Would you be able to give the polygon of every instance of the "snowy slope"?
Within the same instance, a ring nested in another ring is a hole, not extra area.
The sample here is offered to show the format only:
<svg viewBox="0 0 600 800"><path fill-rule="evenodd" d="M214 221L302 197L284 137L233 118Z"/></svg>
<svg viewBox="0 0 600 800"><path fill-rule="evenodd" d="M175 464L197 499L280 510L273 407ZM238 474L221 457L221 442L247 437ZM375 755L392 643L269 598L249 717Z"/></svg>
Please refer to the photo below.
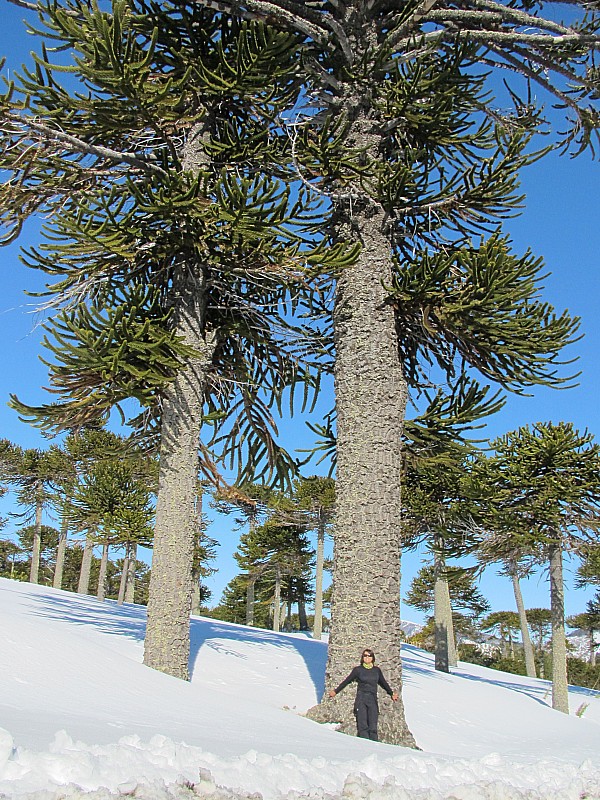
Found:
<svg viewBox="0 0 600 800"><path fill-rule="evenodd" d="M152 800L200 796L212 800L258 795L267 800L302 797L353 800L491 800L600 798L600 697L585 689L571 689L571 717L551 710L547 683L464 664L450 676L434 672L431 654L407 645L403 651L405 670L404 699L410 726L422 751L416 752L346 736L299 716L322 695L326 645L304 637L273 633L200 618L192 619L193 680L188 684L142 666L145 608L105 602L0 578L0 730L0 797L41 799L132 795ZM573 714L583 702L589 704L581 719Z"/></svg>

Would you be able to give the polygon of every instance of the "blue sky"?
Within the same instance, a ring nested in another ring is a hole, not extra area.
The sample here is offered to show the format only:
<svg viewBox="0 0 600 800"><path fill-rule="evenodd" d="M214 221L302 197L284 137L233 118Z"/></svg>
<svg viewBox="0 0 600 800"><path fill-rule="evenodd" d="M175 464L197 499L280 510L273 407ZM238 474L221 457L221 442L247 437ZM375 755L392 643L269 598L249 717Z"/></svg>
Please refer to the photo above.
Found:
<svg viewBox="0 0 600 800"><path fill-rule="evenodd" d="M600 322L598 318L598 302L600 295L600 206L597 201L600 184L600 163L586 154L576 159L553 154L524 171L522 185L527 196L526 207L520 217L506 224L518 253L530 248L544 259L549 273L543 295L559 312L566 308L573 314L581 316L584 338L569 349L568 358L579 358L575 368L582 371L577 387L567 390L540 389L531 397L510 397L505 408L489 422L486 435L493 437L525 424L540 421L572 421L580 430L587 429L600 439ZM15 392L23 401L34 404L48 399L42 388L47 380L46 368L39 359L43 316L36 312L36 299L27 297L23 291L43 288L41 278L19 262L19 245L31 245L38 238L33 224L24 234L20 243L0 250L0 328L4 345L0 373L0 437L6 437L25 447L46 446L38 431L22 423L6 404L10 393ZM0 53L7 56L7 66L13 69L20 66L33 46L33 39L25 35L23 22L26 12L4 1L2 5L3 21L0 30ZM215 603L236 569L231 554L236 548L238 533L231 531L231 520L216 518L209 533L220 540L218 574L210 581ZM497 578L491 570L482 580L481 588L495 609L514 608L508 580ZM548 605L545 578L537 575L524 582L525 603L530 607ZM567 564L567 613L583 610L589 592L569 590L570 576ZM283 422L282 429L298 447L305 446L302 422ZM405 588L421 564L418 554L405 556L403 583ZM406 608L405 618L420 619L419 613ZM8 507L5 499L0 506L0 513L5 514ZM328 409L331 400L324 399L322 409Z"/></svg>

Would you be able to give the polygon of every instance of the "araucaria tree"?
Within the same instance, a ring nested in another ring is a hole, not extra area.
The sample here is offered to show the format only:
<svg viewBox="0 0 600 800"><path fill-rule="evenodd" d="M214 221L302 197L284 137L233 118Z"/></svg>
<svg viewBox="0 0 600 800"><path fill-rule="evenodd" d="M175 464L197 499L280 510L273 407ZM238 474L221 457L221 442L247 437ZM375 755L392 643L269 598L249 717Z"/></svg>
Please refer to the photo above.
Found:
<svg viewBox="0 0 600 800"><path fill-rule="evenodd" d="M517 174L534 156L525 149L541 121L538 107L518 95L528 81L555 94L571 120L562 142L587 147L597 120L598 75L592 56L600 46L598 14L585 1L568 4L575 22L566 26L544 14L545 2L482 0L196 0L182 3L114 2L115 18L80 0L48 5L45 15L59 46L75 50L86 90L71 98L59 85L46 57L20 83L26 99L9 91L4 103L4 144L0 166L15 177L4 194L5 219L19 220L34 210L61 212L57 233L70 240L68 254L55 244L48 259L31 258L63 276L62 292L96 298L94 311L82 320L68 316L58 334L64 339L87 326L118 343L109 356L92 348L94 337L81 342L106 385L106 363L128 365L120 373L129 395L159 397L162 425L161 470L153 576L182 576L174 592L155 577L161 602L176 622L162 625L151 595L146 663L187 675L187 609L190 513L202 404L215 361L231 363L231 378L280 387L271 374L290 376L265 344L258 376L245 357L252 332L269 330L259 311L276 307L296 274L293 250L284 246L292 216L270 180L256 177L256 165L272 173L278 161L310 192L331 205L325 239L331 250L326 272L338 276L333 310L337 423L337 488L334 585L326 685L337 685L367 643L374 646L393 688L401 687L399 611L401 436L408 390L419 391L432 362L450 375L468 364L510 388L555 381L559 350L573 337L577 323L538 300L541 263L529 253L518 258L495 226L518 206ZM413 745L401 702L383 706L379 728L382 741ZM355 730L349 694L320 706L312 716ZM485 72L496 69L516 78L512 93L496 101L485 89ZM354 258L343 266L334 249L348 243ZM287 119L290 144L273 155ZM254 388L242 408L256 409ZM89 391L87 380L68 389ZM269 443L250 452L273 452ZM158 394L150 377L163 379ZM169 529L181 538L171 547Z"/></svg>
<svg viewBox="0 0 600 800"><path fill-rule="evenodd" d="M530 427L523 427L492 442L493 455L479 459L472 471L473 486L480 489L480 519L496 532L496 548L499 554L513 552L518 546L523 551L543 551L548 565L551 597L553 708L568 714L563 567L563 552L576 552L597 542L600 523L600 447L589 433L579 433L571 423L540 423Z"/></svg>
<svg viewBox="0 0 600 800"><path fill-rule="evenodd" d="M11 70L0 104L0 166L6 179L0 191L0 216L7 241L16 239L26 218L39 213L46 221L47 242L25 254L26 263L50 276L46 308L56 311L47 324L46 346L51 350L50 381L58 401L35 409L13 399L20 414L50 430L73 429L105 417L129 397L139 402L138 430L160 429L160 472L144 663L181 678L188 678L189 628L194 548L197 536L195 513L200 454L210 475L217 473L199 433L207 415L215 426L226 456L244 455L248 474L260 463L281 477L292 465L276 446L269 408L287 387L306 377L306 341L291 324L311 260L336 262L336 252L311 252L300 236L305 203L265 172L281 150L274 122L280 109L294 104L299 88L296 34L271 30L260 22L232 23L197 3L124 0L99 5L71 0L39 4L37 26L46 42L34 69Z"/></svg>
<svg viewBox="0 0 600 800"><path fill-rule="evenodd" d="M597 96L597 75L591 54L600 46L599 21L594 10L573 25L561 25L528 2L405 0L219 0L218 7L239 18L264 18L303 37L310 109L296 113L290 131L298 177L331 203L329 242L349 241L361 248L354 262L338 274L334 308L335 372L337 423L337 490L332 617L326 684L333 687L346 674L367 642L375 648L393 686L400 686L399 582L400 444L408 392L423 382L420 366L434 362L449 373L465 362L512 388L554 381L558 350L572 337L574 326L568 315L556 317L551 308L537 300L540 263L529 255L517 259L501 235L471 239L516 207L517 172L529 159L524 153L530 134L540 121L538 108L517 96L528 80L556 94L573 119L564 140L587 145L597 114L589 105ZM413 744L400 703L383 707L379 731L384 742ZM496 102L504 108L514 100L514 111L502 114L484 88L486 70L504 70L515 78L515 93ZM342 723L343 731L354 732L351 701L343 696L311 712L314 718ZM587 13L587 2L569 4L575 17ZM371 592L357 591L357 586L371 586Z"/></svg>

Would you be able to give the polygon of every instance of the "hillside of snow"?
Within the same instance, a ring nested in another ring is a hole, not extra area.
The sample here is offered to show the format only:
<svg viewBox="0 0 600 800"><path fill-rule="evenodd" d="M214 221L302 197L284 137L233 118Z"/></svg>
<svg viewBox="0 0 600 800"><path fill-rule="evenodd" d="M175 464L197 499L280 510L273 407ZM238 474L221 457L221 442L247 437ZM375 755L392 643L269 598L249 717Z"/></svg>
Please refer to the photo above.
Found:
<svg viewBox="0 0 600 800"><path fill-rule="evenodd" d="M421 750L414 751L346 736L301 716L322 694L327 645L299 635L281 634L200 618L192 618L192 679L189 684L146 668L142 663L145 608L117 604L0 578L0 797L48 800L87 797L96 800L125 796L156 800L201 797L211 800L255 797L267 800L443 800L579 800L600 797L600 695L574 686L570 692L571 716L552 711L548 683L461 663L451 676L434 672L431 654L404 645L404 699L408 722ZM574 713L587 704L581 719Z"/></svg>

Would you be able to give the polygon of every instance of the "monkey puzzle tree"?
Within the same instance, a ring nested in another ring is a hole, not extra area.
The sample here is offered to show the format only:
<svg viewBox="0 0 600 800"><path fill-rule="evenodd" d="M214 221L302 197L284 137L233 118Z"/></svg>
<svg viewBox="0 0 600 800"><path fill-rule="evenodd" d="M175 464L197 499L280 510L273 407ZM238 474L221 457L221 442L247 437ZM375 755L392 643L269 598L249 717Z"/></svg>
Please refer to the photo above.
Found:
<svg viewBox="0 0 600 800"><path fill-rule="evenodd" d="M404 439L404 464L402 506L402 544L407 550L424 543L433 560L433 576L427 575L433 593L435 661L436 669L446 672L457 663L457 652L453 626L453 614L446 559L463 556L472 551L477 543L464 500L463 483L469 456L475 447L474 430L481 426L483 419L499 410L505 401L497 393L488 398L489 387L481 387L474 381L461 377L446 393L440 390L432 397L422 414L406 423Z"/></svg>
<svg viewBox="0 0 600 800"><path fill-rule="evenodd" d="M30 565L29 582L38 583L42 542L41 536L44 510L51 505L55 496L55 482L57 475L57 461L53 453L35 448L22 449L14 446L5 462L4 480L15 488L17 503L25 508L19 515L26 521L33 521L32 555Z"/></svg>
<svg viewBox="0 0 600 800"><path fill-rule="evenodd" d="M491 529L497 531L495 544L498 554L514 551L517 544L525 551L542 550L548 563L551 601L553 708L568 713L567 674L564 607L563 551L573 551L597 542L600 523L600 447L588 432L580 434L571 423L539 423L531 427L524 426L491 442L493 453L488 457L481 457L472 470L472 481L480 488L479 514L484 523L488 517ZM502 519L510 520L510 524L502 525Z"/></svg>
<svg viewBox="0 0 600 800"><path fill-rule="evenodd" d="M497 633L502 643L503 655L506 658L515 659L514 635L520 628L520 622L519 615L513 611L496 611L488 614L479 624L480 630Z"/></svg>
<svg viewBox="0 0 600 800"><path fill-rule="evenodd" d="M136 553L138 545L151 546L153 513L151 498L154 471L148 459L141 463L132 456L111 457L107 454L104 458L92 464L83 476L72 499L72 516L75 524L88 528L91 547L97 544L103 545L103 556L101 560L98 593L99 599L104 599L104 587L109 546L125 549L118 603L134 601L133 587L136 563ZM89 571L82 592L88 593ZM145 462L145 470L140 469Z"/></svg>
<svg viewBox="0 0 600 800"><path fill-rule="evenodd" d="M317 530L317 536L313 638L322 639L323 601L324 548L326 531L332 527L335 513L335 482L331 477L311 476L297 479L294 485L293 499L300 512L297 516L300 523L306 530Z"/></svg>
<svg viewBox="0 0 600 800"><path fill-rule="evenodd" d="M527 676L536 677L535 657L530 635L526 610L521 589L521 580L529 574L539 562L541 556L518 540L511 539L512 532L510 527L512 523L520 524L518 520L513 520L505 515L501 515L494 522L488 515L486 525L479 530L476 556L483 569L491 564L502 564L498 574L506 576L511 580L520 627ZM512 548L506 546L508 541L512 541ZM502 545L498 549L498 540L502 540ZM491 508L487 508L487 515L491 514Z"/></svg>
<svg viewBox="0 0 600 800"><path fill-rule="evenodd" d="M17 237L25 220L35 213L45 217L47 242L27 252L25 262L51 276L47 308L59 308L48 324L46 343L55 360L50 366L51 386L59 401L35 409L13 400L21 415L51 430L74 429L105 418L128 397L140 403L139 427L160 423L160 472L145 654L145 664L187 679L194 546L196 541L195 506L200 450L208 471L217 472L198 436L205 418L217 426L222 454L243 457L250 475L261 462L280 477L294 464L276 445L269 407L285 389L306 377L307 340L290 322L313 262L343 265L342 248L327 253L303 244L304 201L263 171L279 158L280 139L273 127L280 108L292 105L299 90L297 37L253 22L232 23L198 4L117 0L102 7L80 0L36 5L44 45L34 68L12 73L0 105L3 134L0 161L6 180L0 192L0 213L8 241ZM70 53L69 63L52 53Z"/></svg>
<svg viewBox="0 0 600 800"><path fill-rule="evenodd" d="M218 7L238 18L265 18L302 36L310 107L290 125L291 153L300 178L331 203L329 242L351 241L361 248L355 261L338 274L334 306L335 372L337 419L337 503L332 626L326 682L333 686L346 674L366 641L375 641L391 683L401 685L398 624L399 590L400 445L407 393L424 379L418 365L436 363L448 373L460 368L461 359L511 388L554 381L557 353L574 332L572 321L535 300L540 264L532 257L513 258L507 241L498 235L473 242L471 238L516 208L516 174L530 159L525 153L529 135L540 122L540 109L517 95L528 81L551 91L574 117L563 141L586 147L596 123L597 72L591 55L600 45L598 15L584 2L568 5L577 18L572 25L561 24L529 2L410 0L318 0L310 4L294 0L220 0ZM484 71L504 70L515 79L507 102L514 102L513 113L499 113L485 87ZM384 741L412 745L400 704L383 708L379 730ZM310 713L317 719L342 722L342 730L353 732L351 703L338 700ZM361 582L380 587L376 605L355 591Z"/></svg>
<svg viewBox="0 0 600 800"><path fill-rule="evenodd" d="M597 594L597 597L587 602L585 611L567 618L566 622L569 627L579 629L587 633L588 639L589 662L593 667L596 663L596 651L599 645L597 639L597 635L600 631L600 598Z"/></svg>

